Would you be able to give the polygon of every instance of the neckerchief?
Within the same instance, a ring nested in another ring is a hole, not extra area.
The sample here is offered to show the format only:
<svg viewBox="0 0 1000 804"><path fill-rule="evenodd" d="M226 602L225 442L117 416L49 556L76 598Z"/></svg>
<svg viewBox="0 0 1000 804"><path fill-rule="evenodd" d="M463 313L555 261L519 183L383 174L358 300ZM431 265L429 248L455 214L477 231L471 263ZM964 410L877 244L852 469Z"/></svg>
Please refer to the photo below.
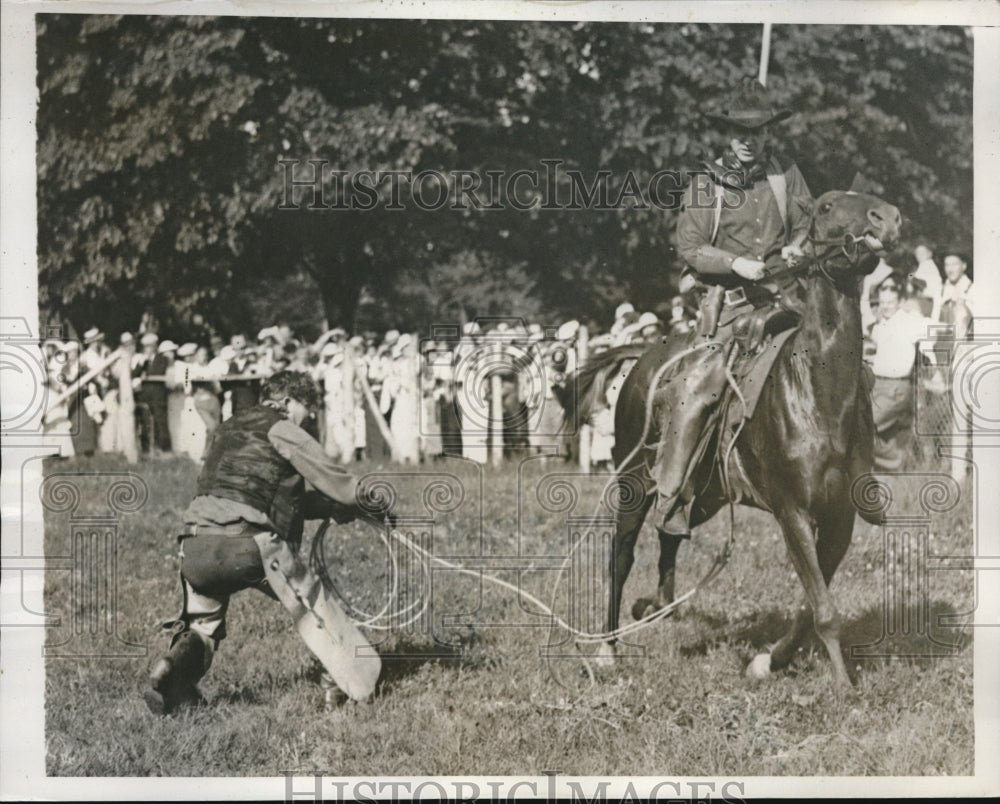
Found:
<svg viewBox="0 0 1000 804"><path fill-rule="evenodd" d="M756 182L765 180L767 175L766 168L768 161L768 155L764 155L749 166L739 160L737 156L731 149L727 149L718 162L704 164L714 182L733 189L750 189Z"/></svg>

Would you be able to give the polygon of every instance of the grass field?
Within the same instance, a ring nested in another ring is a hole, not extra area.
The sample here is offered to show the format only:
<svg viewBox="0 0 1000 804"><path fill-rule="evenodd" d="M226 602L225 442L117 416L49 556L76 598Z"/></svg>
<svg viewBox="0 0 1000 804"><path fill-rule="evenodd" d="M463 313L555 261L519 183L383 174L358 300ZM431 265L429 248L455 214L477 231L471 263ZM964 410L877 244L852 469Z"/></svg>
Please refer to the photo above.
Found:
<svg viewBox="0 0 1000 804"><path fill-rule="evenodd" d="M108 630L116 619L119 639L148 648L148 656L52 658L46 660L47 773L59 776L273 776L289 771L337 776L542 774L546 770L573 775L962 775L973 773L973 697L971 629L938 626L928 633L912 622L866 658L849 658L855 691L835 694L828 660L818 642L803 650L791 669L757 684L742 675L750 658L783 633L802 594L774 520L761 512L737 509L734 553L724 573L671 617L632 639L646 651L591 679L581 658L542 658L542 647L565 638L512 592L455 573L435 572L428 628L415 623L397 632L369 632L383 657L383 677L373 702L324 709L318 665L298 639L279 605L252 590L233 596L226 638L201 686L209 705L175 717L155 718L139 697L149 662L166 644L156 624L174 615L181 604L173 530L195 487L195 464L179 458L142 462L132 468L150 490L145 504L118 521L116 605L98 606ZM538 462L477 470L459 460L426 466L426 473L451 473L464 489L460 505L425 473L400 474L393 480L404 516L429 517L425 503L447 510L414 530L433 534L432 551L439 556L518 555L555 556L519 578L526 589L548 602L573 529L567 518L592 515L605 478L578 478L579 502L572 510L556 488L547 498L537 489L573 467ZM852 546L832 586L844 620L843 649L880 642L887 571L882 530L857 521ZM336 582L360 609L375 611L383 605L387 575L384 549L372 529L353 523L327 537ZM93 577L74 587L68 570L53 570L46 579L46 610L65 615L46 641L54 653L69 645L120 646L108 637L72 640L73 612L86 615ZM925 601L932 615L968 613L975 604L970 571L931 572L905 614L915 617ZM106 504L109 474L130 471L123 461L109 457L46 463L46 474L67 473L82 495L80 512L97 514ZM720 515L681 547L677 589L682 594L702 577L729 532L729 515ZM932 518L928 543L932 555L968 555L973 548L970 501ZM625 611L655 583L656 539L647 524L625 594ZM71 555L73 547L68 513L47 513L46 555ZM905 478L894 503L898 511L919 511L920 478ZM573 601L601 587L601 574L593 564ZM953 656L928 656L931 639L958 646ZM565 616L570 606L564 577L554 608ZM909 556L889 557L889 570L906 573ZM489 570L511 582L519 581L514 570ZM368 464L360 473L395 471Z"/></svg>

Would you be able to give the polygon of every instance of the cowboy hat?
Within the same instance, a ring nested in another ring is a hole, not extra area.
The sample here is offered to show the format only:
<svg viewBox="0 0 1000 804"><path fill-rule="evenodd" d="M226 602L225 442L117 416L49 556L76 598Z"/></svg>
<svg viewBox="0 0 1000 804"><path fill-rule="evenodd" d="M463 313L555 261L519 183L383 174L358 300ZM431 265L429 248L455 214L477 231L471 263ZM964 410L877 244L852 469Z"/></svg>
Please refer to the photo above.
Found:
<svg viewBox="0 0 1000 804"><path fill-rule="evenodd" d="M786 119L792 115L793 111L787 108L774 108L764 85L755 79L746 79L731 96L719 112L709 113L707 116L717 122L747 130L754 130Z"/></svg>

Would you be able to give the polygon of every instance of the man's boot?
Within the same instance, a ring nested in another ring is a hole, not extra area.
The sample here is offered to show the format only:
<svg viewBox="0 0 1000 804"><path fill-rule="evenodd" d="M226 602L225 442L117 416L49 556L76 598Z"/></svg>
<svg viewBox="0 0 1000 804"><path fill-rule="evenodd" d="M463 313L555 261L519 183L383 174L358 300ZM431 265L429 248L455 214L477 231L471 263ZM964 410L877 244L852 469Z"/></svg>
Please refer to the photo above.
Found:
<svg viewBox="0 0 1000 804"><path fill-rule="evenodd" d="M154 663L150 673L151 686L143 693L146 704L154 714L163 715L170 714L182 707L200 704L203 699L196 685L210 667L215 647L210 640L196 631L184 630L173 638L169 652Z"/></svg>
<svg viewBox="0 0 1000 804"><path fill-rule="evenodd" d="M687 503L694 497L690 483L691 475L702 456L704 432L713 410L718 403L725 381L723 354L718 352L709 355L673 381L670 390L669 411L665 417L657 459L652 471L660 498L660 507L665 513L660 529L667 533L680 536L689 536Z"/></svg>

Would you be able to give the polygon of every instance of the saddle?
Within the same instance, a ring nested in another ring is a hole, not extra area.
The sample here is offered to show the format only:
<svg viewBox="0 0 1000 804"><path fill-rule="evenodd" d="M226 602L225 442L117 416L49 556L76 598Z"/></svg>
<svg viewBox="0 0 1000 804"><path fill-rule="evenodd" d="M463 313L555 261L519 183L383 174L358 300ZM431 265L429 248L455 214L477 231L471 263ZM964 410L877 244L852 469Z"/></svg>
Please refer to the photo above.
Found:
<svg viewBox="0 0 1000 804"><path fill-rule="evenodd" d="M686 409L689 416L692 411L710 409L691 451L683 488L696 476L706 479L718 470L726 489L732 488L727 460L734 451L730 447L744 420L752 416L769 377L770 372L785 342L797 331L801 316L780 303L780 295L765 287L757 285L727 290L720 287L710 288L703 299L703 314L701 335L727 344L725 354L726 378L699 389L698 400L689 400ZM706 316L705 299L716 306L715 324ZM742 496L752 489L740 490L736 496Z"/></svg>

